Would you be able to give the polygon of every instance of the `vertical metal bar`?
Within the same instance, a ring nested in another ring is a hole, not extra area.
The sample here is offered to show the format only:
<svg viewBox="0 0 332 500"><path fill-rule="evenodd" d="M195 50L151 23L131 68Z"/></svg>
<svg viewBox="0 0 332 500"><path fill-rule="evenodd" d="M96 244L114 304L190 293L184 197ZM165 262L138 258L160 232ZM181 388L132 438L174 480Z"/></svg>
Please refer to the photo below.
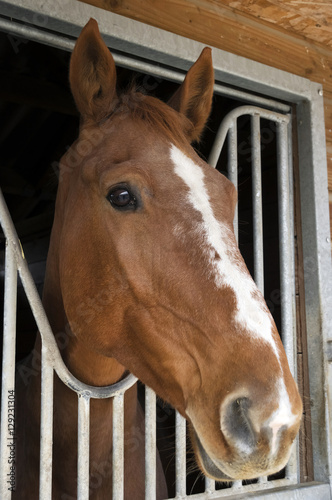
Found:
<svg viewBox="0 0 332 500"><path fill-rule="evenodd" d="M113 445L112 468L112 500L122 500L124 496L124 435L123 437L124 429L124 394L119 394L113 397Z"/></svg>
<svg viewBox="0 0 332 500"><path fill-rule="evenodd" d="M293 338L293 330L294 326L293 319L293 292L292 259L294 258L292 250L292 244L290 230L290 194L288 164L288 146L287 123L277 123L277 148L278 170L278 195L279 217L280 263L281 303L281 328L283 343L291 369L294 365Z"/></svg>
<svg viewBox="0 0 332 500"><path fill-rule="evenodd" d="M11 459L15 459L15 354L16 332L16 314L17 292L17 269L14 252L10 243L6 240L4 299L4 324L2 374L1 411L0 456L0 496L2 500L11 500L11 488L15 489L15 464L11 463Z"/></svg>
<svg viewBox="0 0 332 500"><path fill-rule="evenodd" d="M156 395L153 390L146 386L145 389L145 500L154 500L156 497Z"/></svg>
<svg viewBox="0 0 332 500"><path fill-rule="evenodd" d="M264 269L263 246L263 226L262 203L262 191L261 168L261 152L260 129L260 117L257 113L251 116L251 133L252 155L252 187L253 209L253 227L254 249L254 278L257 286L264 296Z"/></svg>
<svg viewBox="0 0 332 500"><path fill-rule="evenodd" d="M292 316L293 320L292 327L292 332L289 339L289 349L292 353L292 357L290 357L286 350L292 374L296 381L297 375L297 346L296 337L297 333L296 320L296 300L295 277L295 227L294 204L294 184L293 180L292 137L292 120L289 120L287 127L287 135L288 169L289 191L289 234L290 256L289 262L290 268L290 275L292 278L292 284L291 288L292 292Z"/></svg>
<svg viewBox="0 0 332 500"><path fill-rule="evenodd" d="M77 464L78 470L77 496L78 500L88 500L89 496L89 451L90 417L90 397L83 394L78 394L78 460Z"/></svg>
<svg viewBox="0 0 332 500"><path fill-rule="evenodd" d="M238 187L238 159L237 136L237 124L236 119L232 125L229 129L228 134L228 176L229 180L233 183L237 190ZM238 243L238 206L236 206L233 223L235 235Z"/></svg>
<svg viewBox="0 0 332 500"><path fill-rule="evenodd" d="M186 420L176 410L176 496L181 498L186 496Z"/></svg>
<svg viewBox="0 0 332 500"><path fill-rule="evenodd" d="M215 480L212 479L208 477L205 477L205 492L207 493L211 493L215 491Z"/></svg>
<svg viewBox="0 0 332 500"><path fill-rule="evenodd" d="M293 328L289 342L289 349L293 353L293 358L289 357L290 369L296 381L297 379L297 344L296 305L295 272L295 243L294 236L295 232L294 199L293 163L293 146L292 123L291 119L287 125L288 149L288 167L289 189L289 193L290 215L289 219L290 243L290 273L293 277L292 290L292 306ZM290 458L286 467L286 476L288 479L297 481L300 476L299 463L300 452L299 447L299 439L297 439L296 444L293 448Z"/></svg>
<svg viewBox="0 0 332 500"><path fill-rule="evenodd" d="M242 489L243 485L242 487L242 481L240 480L235 480L234 482L233 480L232 489L236 489L237 490Z"/></svg>
<svg viewBox="0 0 332 500"><path fill-rule="evenodd" d="M288 124L286 122L277 124L277 148L278 170L278 193L279 215L280 264L281 302L281 330L283 343L292 374L295 375L294 335L294 306L294 251L294 247L291 229L292 227L291 217L293 213L291 205L290 179L289 166L288 141ZM294 448L286 469L286 474L289 479L297 477L297 465L296 448Z"/></svg>
<svg viewBox="0 0 332 500"><path fill-rule="evenodd" d="M298 453L297 446L293 445L292 451L288 462L286 466L286 473L285 477L293 482L297 482L298 478Z"/></svg>
<svg viewBox="0 0 332 500"><path fill-rule="evenodd" d="M41 419L40 454L40 473L39 494L39 498L45 500L51 500L52 496L52 456L53 434L53 392L54 374L52 365L48 353L47 347L42 344L42 357L41 380Z"/></svg>
<svg viewBox="0 0 332 500"><path fill-rule="evenodd" d="M216 168L224 143L225 140L229 129L228 124L225 124L223 119L221 122L218 130L208 158L208 163L214 168Z"/></svg>

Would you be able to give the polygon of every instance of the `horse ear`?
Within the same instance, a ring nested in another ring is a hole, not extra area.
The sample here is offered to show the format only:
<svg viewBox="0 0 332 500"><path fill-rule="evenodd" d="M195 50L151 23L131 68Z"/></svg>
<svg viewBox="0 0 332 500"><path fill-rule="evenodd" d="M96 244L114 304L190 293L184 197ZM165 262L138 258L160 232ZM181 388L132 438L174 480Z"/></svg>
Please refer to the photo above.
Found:
<svg viewBox="0 0 332 500"><path fill-rule="evenodd" d="M198 141L210 114L212 102L214 79L214 74L212 62L211 49L206 46L197 60L189 70L183 82L179 88L171 98L168 103L171 107L183 114L192 122L193 126L190 136L190 141Z"/></svg>
<svg viewBox="0 0 332 500"><path fill-rule="evenodd" d="M71 57L70 66L69 77L71 89L76 105L83 118L89 118L98 121L110 113L112 109L112 105L116 99L116 70L113 58L109 50L102 39L99 31L97 22L93 19L90 20L83 29L77 41Z"/></svg>

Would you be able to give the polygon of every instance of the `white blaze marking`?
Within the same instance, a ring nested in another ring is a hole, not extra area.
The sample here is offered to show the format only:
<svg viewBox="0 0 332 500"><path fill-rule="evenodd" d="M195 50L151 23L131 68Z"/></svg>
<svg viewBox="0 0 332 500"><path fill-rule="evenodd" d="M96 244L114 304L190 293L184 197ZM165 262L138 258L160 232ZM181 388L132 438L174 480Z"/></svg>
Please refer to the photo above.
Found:
<svg viewBox="0 0 332 500"><path fill-rule="evenodd" d="M194 162L172 144L170 154L174 166L175 172L185 183L189 189L188 199L190 203L202 216L202 223L197 226L197 233L204 238L206 245L204 250L209 259L212 274L217 287L229 286L234 291L237 303L237 308L235 320L246 329L255 337L263 339L270 344L279 360L279 356L275 342L272 335L272 326L271 319L259 300L253 296L259 291L249 273L243 271L235 260L231 258L232 254L239 254L235 244L230 244L233 239L230 230L215 218L206 187L204 181L204 173L201 167ZM216 251L221 259L215 259Z"/></svg>
<svg viewBox="0 0 332 500"><path fill-rule="evenodd" d="M272 415L266 424L272 429L272 439L271 454L273 455L277 449L277 439L279 430L284 426L291 427L295 422L297 417L292 413L291 405L288 394L286 389L284 380L280 378L277 385L279 396L279 404L277 409Z"/></svg>

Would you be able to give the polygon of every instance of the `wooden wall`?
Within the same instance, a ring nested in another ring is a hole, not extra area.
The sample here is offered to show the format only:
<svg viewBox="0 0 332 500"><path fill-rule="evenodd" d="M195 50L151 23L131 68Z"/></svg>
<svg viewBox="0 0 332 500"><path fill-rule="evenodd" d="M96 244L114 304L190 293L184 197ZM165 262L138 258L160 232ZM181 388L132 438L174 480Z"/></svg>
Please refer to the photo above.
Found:
<svg viewBox="0 0 332 500"><path fill-rule="evenodd" d="M330 209L332 205L332 6L329 1L319 3L319 7L313 2L292 2L288 0L258 0L254 2L250 0L120 0L79 0L99 7L201 42L206 44L301 76L322 84L324 89L325 119L330 199Z"/></svg>

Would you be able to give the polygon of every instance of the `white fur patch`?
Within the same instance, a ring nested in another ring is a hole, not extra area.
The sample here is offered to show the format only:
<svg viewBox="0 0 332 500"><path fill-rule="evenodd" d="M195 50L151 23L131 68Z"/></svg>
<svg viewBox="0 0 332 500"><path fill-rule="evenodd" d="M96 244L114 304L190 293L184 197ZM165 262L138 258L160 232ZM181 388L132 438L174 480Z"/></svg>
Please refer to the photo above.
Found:
<svg viewBox="0 0 332 500"><path fill-rule="evenodd" d="M172 144L170 154L174 165L175 173L182 179L189 189L188 198L189 203L201 214L202 222L197 227L197 233L205 240L204 251L208 257L210 269L208 271L213 278L217 287L229 286L234 291L237 304L237 310L235 316L235 320L255 337L263 339L271 345L278 359L279 355L272 333L272 324L270 316L264 309L260 300L255 297L258 291L256 286L249 273L244 272L233 257L238 251L230 237L230 230L215 218L208 193L204 181L204 173L201 167L194 162L176 147ZM220 258L216 260L216 251Z"/></svg>
<svg viewBox="0 0 332 500"><path fill-rule="evenodd" d="M272 429L272 439L271 452L272 456L277 450L278 439L278 432L285 426L289 427L293 425L297 419L296 415L293 414L290 401L289 396L286 389L284 380L280 378L277 384L278 391L279 397L279 404L277 409L271 416L266 425Z"/></svg>

